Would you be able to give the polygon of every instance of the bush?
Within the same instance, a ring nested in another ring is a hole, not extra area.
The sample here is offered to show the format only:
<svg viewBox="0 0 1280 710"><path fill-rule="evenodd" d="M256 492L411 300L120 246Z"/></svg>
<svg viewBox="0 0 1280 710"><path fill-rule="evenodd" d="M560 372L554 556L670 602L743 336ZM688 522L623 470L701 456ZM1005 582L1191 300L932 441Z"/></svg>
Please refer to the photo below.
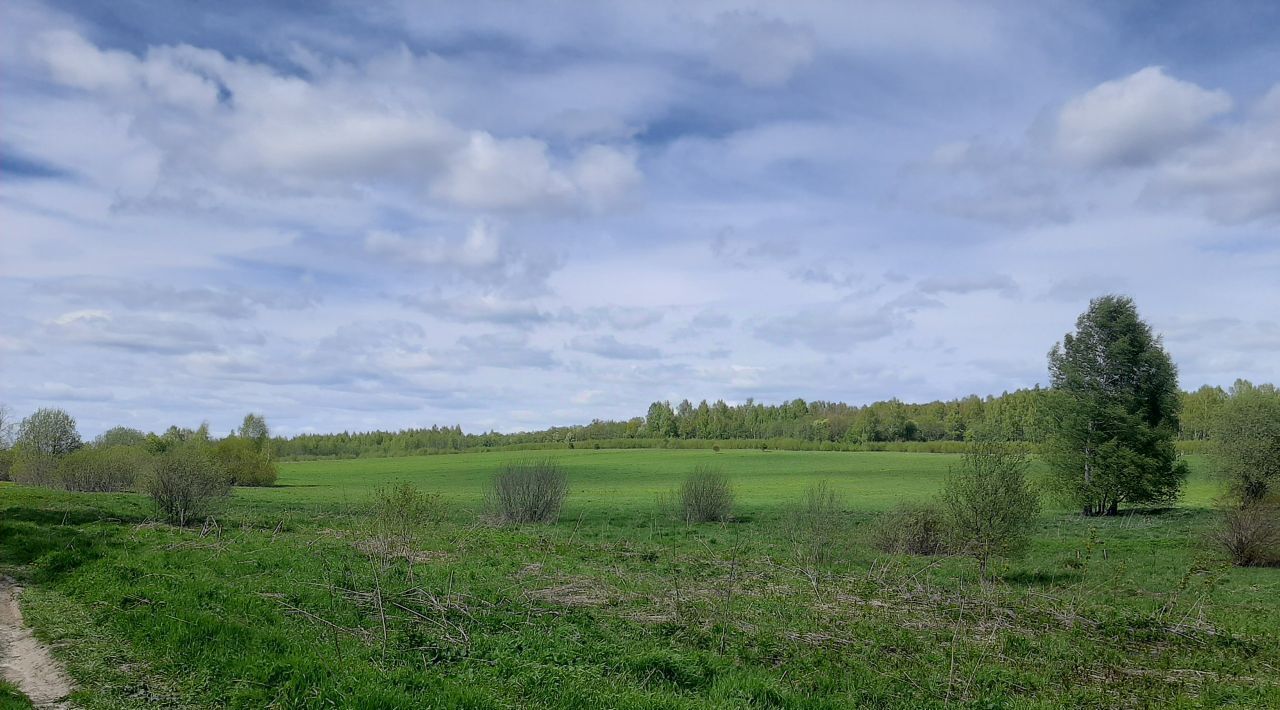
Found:
<svg viewBox="0 0 1280 710"><path fill-rule="evenodd" d="M1274 498L1263 501L1257 501L1224 508L1221 525L1211 533L1211 539L1229 555L1236 566L1280 566L1280 504Z"/></svg>
<svg viewBox="0 0 1280 710"><path fill-rule="evenodd" d="M440 495L423 493L406 482L391 488L381 489L374 493L370 511L371 553L386 562L394 558L407 556L413 552L419 532L424 527L440 523L444 516L444 507Z"/></svg>
<svg viewBox="0 0 1280 710"><path fill-rule="evenodd" d="M85 492L113 492L129 490L133 488L140 475L149 465L149 457L141 448L124 446L114 446L107 448L82 448L66 456L58 463L56 474L59 484L67 490Z"/></svg>
<svg viewBox="0 0 1280 710"><path fill-rule="evenodd" d="M1017 445L993 441L975 441L963 456L961 465L949 473L944 483L942 503L950 546L955 550L978 560L981 576L986 579L989 560L993 557L1009 557L1020 553L1027 545L1031 528L1039 515L1040 507L1038 498L1028 485L1025 474L1029 466L1029 457L1025 449Z"/></svg>
<svg viewBox="0 0 1280 710"><path fill-rule="evenodd" d="M727 478L719 468L699 465L686 479L679 491L679 496L683 518L686 523L721 522L730 519L734 498L733 490Z"/></svg>
<svg viewBox="0 0 1280 710"><path fill-rule="evenodd" d="M184 526L209 512L217 500L228 495L230 488L228 477L214 459L207 446L195 442L174 447L156 457L152 469L145 478L144 487L168 522L175 525Z"/></svg>
<svg viewBox="0 0 1280 710"><path fill-rule="evenodd" d="M230 484L236 486L273 486L277 477L277 470L274 464L270 462L254 441L241 437L229 437L219 441L214 448L214 455L227 474Z"/></svg>
<svg viewBox="0 0 1280 710"><path fill-rule="evenodd" d="M45 453L19 446L13 450L13 461L10 472L10 479L16 483L32 486L53 487L58 485L57 472L59 457L53 454Z"/></svg>
<svg viewBox="0 0 1280 710"><path fill-rule="evenodd" d="M567 479L559 464L549 459L506 463L494 478L486 502L490 514L499 522L508 524L539 523L555 523L568 492Z"/></svg>
<svg viewBox="0 0 1280 710"><path fill-rule="evenodd" d="M14 461L14 451L11 449L0 449L0 481L11 481L11 472Z"/></svg>
<svg viewBox="0 0 1280 710"><path fill-rule="evenodd" d="M840 511L841 498L826 480L810 485L802 502L786 513L785 524L795 560L803 567L812 569L828 564L834 556L835 546L844 524Z"/></svg>
<svg viewBox="0 0 1280 710"><path fill-rule="evenodd" d="M870 543L875 549L891 554L934 555L947 552L943 511L935 504L929 503L900 504L894 509L880 515L872 527Z"/></svg>

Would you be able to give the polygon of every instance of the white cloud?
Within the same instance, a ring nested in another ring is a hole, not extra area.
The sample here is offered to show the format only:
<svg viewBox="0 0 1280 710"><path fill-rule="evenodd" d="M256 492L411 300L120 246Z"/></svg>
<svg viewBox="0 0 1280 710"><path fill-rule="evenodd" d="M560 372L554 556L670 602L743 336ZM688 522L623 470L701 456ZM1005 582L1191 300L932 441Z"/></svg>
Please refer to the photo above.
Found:
<svg viewBox="0 0 1280 710"><path fill-rule="evenodd" d="M133 120L132 130L164 154L164 189L177 189L172 183L210 186L251 194L265 183L301 190L343 190L367 181L385 182L463 208L485 210L603 210L621 201L641 180L633 152L613 146L592 143L563 158L554 157L548 142L531 136L497 137L485 130L462 127L441 116L430 94L407 84L390 93L382 92L379 71L402 71L394 62L326 66L328 73L308 79L285 75L266 65L228 58L219 52L185 45L156 46L141 57L116 50L101 50L71 31L59 30L40 35L32 45L55 82L96 94ZM418 58L401 51L400 64L418 64Z"/></svg>
<svg viewBox="0 0 1280 710"><path fill-rule="evenodd" d="M1187 199L1200 201L1214 219L1227 223L1242 223L1266 217L1280 216L1280 84L1276 84L1259 102L1244 120L1227 128L1214 140L1192 149L1178 159L1163 166L1153 179L1147 195L1162 204Z"/></svg>
<svg viewBox="0 0 1280 710"><path fill-rule="evenodd" d="M1067 160L1086 167L1144 165L1163 159L1202 136L1211 120L1229 111L1233 104L1229 94L1220 90L1208 90L1168 75L1162 67L1146 67L1124 78L1105 82L1065 104L1058 114L1055 139L1057 149Z"/></svg>

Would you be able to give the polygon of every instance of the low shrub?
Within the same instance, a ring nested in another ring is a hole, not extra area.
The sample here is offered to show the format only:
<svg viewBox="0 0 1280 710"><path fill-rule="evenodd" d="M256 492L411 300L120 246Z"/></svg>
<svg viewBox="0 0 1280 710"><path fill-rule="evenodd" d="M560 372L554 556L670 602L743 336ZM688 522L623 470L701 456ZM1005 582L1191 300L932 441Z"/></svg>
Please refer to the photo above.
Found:
<svg viewBox="0 0 1280 710"><path fill-rule="evenodd" d="M144 489L170 524L184 526L209 513L217 501L230 493L230 482L225 472L217 463L207 445L189 443L172 448L156 457L143 483Z"/></svg>
<svg viewBox="0 0 1280 710"><path fill-rule="evenodd" d="M115 492L133 489L137 481L150 464L149 457L140 447L122 446L113 446L105 448L89 447L80 449L62 458L58 463L56 474L59 483L65 490L84 492Z"/></svg>
<svg viewBox="0 0 1280 710"><path fill-rule="evenodd" d="M371 502L369 522L371 536L369 552L385 561L410 555L414 549L421 530L426 527L439 524L444 518L445 509L440 495L424 493L406 482L396 486L376 491Z"/></svg>
<svg viewBox="0 0 1280 710"><path fill-rule="evenodd" d="M1280 502L1273 498L1266 500L1225 507L1222 512L1221 524L1211 533L1211 539L1230 556L1234 565L1247 567L1280 566Z"/></svg>
<svg viewBox="0 0 1280 710"><path fill-rule="evenodd" d="M14 452L12 448L0 450L0 481L11 481L11 471L14 460Z"/></svg>
<svg viewBox="0 0 1280 710"><path fill-rule="evenodd" d="M679 491L679 497L683 518L686 523L721 522L730 520L734 499L734 492L727 478L719 468L707 466L698 466L685 480Z"/></svg>
<svg viewBox="0 0 1280 710"><path fill-rule="evenodd" d="M498 522L506 524L541 523L555 523L568 492L567 477L558 463L549 459L506 463L495 476L486 498L486 506L491 517Z"/></svg>
<svg viewBox="0 0 1280 710"><path fill-rule="evenodd" d="M240 437L229 437L219 441L214 448L215 457L226 472L231 485L249 487L274 485L277 477L277 470L275 466L252 440Z"/></svg>
<svg viewBox="0 0 1280 710"><path fill-rule="evenodd" d="M893 554L932 555L947 552L945 518L943 512L936 504L928 503L900 504L894 509L880 515L871 528L870 545L880 551Z"/></svg>

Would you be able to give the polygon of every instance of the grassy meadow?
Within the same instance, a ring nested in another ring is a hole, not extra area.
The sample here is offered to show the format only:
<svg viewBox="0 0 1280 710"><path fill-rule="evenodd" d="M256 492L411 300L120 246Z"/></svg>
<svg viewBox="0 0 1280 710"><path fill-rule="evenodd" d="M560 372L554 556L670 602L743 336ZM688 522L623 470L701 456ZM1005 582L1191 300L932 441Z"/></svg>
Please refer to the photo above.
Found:
<svg viewBox="0 0 1280 710"><path fill-rule="evenodd" d="M826 708L1277 707L1280 695L1280 571L1232 568L1207 542L1217 486L1197 456L1184 500L1177 508L1093 520L1047 505L1026 557L999 565L997 582L984 586L968 559L884 555L865 542L876 517L901 501L933 497L956 455L915 453L668 450L576 450L284 463L275 487L236 490L210 525L180 530L156 522L149 500L138 494L77 494L0 484L0 570L26 582L25 617L80 683L75 700L84 707L305 707ZM502 462L546 455L560 460L569 476L570 494L558 524L502 528L478 521L486 484ZM440 496L441 521L414 532L412 550L383 565L371 561L368 505L374 492L401 482ZM807 486L824 478L842 495L834 562L815 571L797 561L788 523ZM736 488L735 522L689 526L664 514L657 504L695 465L721 466Z"/></svg>

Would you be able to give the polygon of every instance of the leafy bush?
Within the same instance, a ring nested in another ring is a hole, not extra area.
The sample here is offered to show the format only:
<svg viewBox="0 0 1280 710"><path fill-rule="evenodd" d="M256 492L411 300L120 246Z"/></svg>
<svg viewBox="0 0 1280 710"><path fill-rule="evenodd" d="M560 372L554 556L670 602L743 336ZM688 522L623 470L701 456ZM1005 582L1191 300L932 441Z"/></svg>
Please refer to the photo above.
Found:
<svg viewBox="0 0 1280 710"><path fill-rule="evenodd" d="M793 556L801 566L812 569L830 563L834 555L837 539L845 526L840 510L841 498L825 479L809 486L801 503L787 512L785 522Z"/></svg>
<svg viewBox="0 0 1280 710"><path fill-rule="evenodd" d="M721 522L728 520L731 516L734 499L734 492L727 478L719 468L707 466L698 466L686 479L680 489L679 496L683 518L686 523Z"/></svg>
<svg viewBox="0 0 1280 710"><path fill-rule="evenodd" d="M1224 508L1221 525L1211 533L1211 539L1229 555L1236 566L1280 566L1280 503L1272 498L1267 500L1249 502L1242 505Z"/></svg>
<svg viewBox="0 0 1280 710"><path fill-rule="evenodd" d="M10 471L10 479L16 483L33 486L54 487L58 485L57 471L59 458L57 455L41 452L21 445L13 449L13 460Z"/></svg>
<svg viewBox="0 0 1280 710"><path fill-rule="evenodd" d="M1021 552L1028 543L1030 530L1040 512L1039 499L1029 486L1026 477L1030 457L1022 446L988 440L973 442L969 451L963 456L961 465L949 473L944 483L942 502L950 545L954 550L972 557L978 561L982 576L986 578L988 562L991 558L1012 556Z"/></svg>
<svg viewBox="0 0 1280 710"><path fill-rule="evenodd" d="M871 530L870 543L875 549L892 554L933 555L947 552L943 511L935 504L929 503L902 504L878 517Z"/></svg>
<svg viewBox="0 0 1280 710"><path fill-rule="evenodd" d="M68 490L86 492L112 492L130 490L149 464L149 456L139 447L113 446L106 448L82 448L61 459L57 467L56 474L59 484Z"/></svg>
<svg viewBox="0 0 1280 710"><path fill-rule="evenodd" d="M11 470L14 462L15 454L14 449L0 449L0 481L11 481Z"/></svg>
<svg viewBox="0 0 1280 710"><path fill-rule="evenodd" d="M214 455L227 474L231 485L240 486L273 486L277 477L277 470L274 464L268 460L265 454L253 440L238 436L221 439L214 448Z"/></svg>
<svg viewBox="0 0 1280 710"><path fill-rule="evenodd" d="M217 464L207 445L188 443L170 449L156 457L152 469L145 478L143 487L170 524L184 526L209 512L217 500L226 496L230 490L229 480L224 470Z"/></svg>
<svg viewBox="0 0 1280 710"><path fill-rule="evenodd" d="M559 464L549 459L506 463L494 478L486 499L486 504L492 517L502 523L511 524L555 522L568 492L567 478Z"/></svg>

